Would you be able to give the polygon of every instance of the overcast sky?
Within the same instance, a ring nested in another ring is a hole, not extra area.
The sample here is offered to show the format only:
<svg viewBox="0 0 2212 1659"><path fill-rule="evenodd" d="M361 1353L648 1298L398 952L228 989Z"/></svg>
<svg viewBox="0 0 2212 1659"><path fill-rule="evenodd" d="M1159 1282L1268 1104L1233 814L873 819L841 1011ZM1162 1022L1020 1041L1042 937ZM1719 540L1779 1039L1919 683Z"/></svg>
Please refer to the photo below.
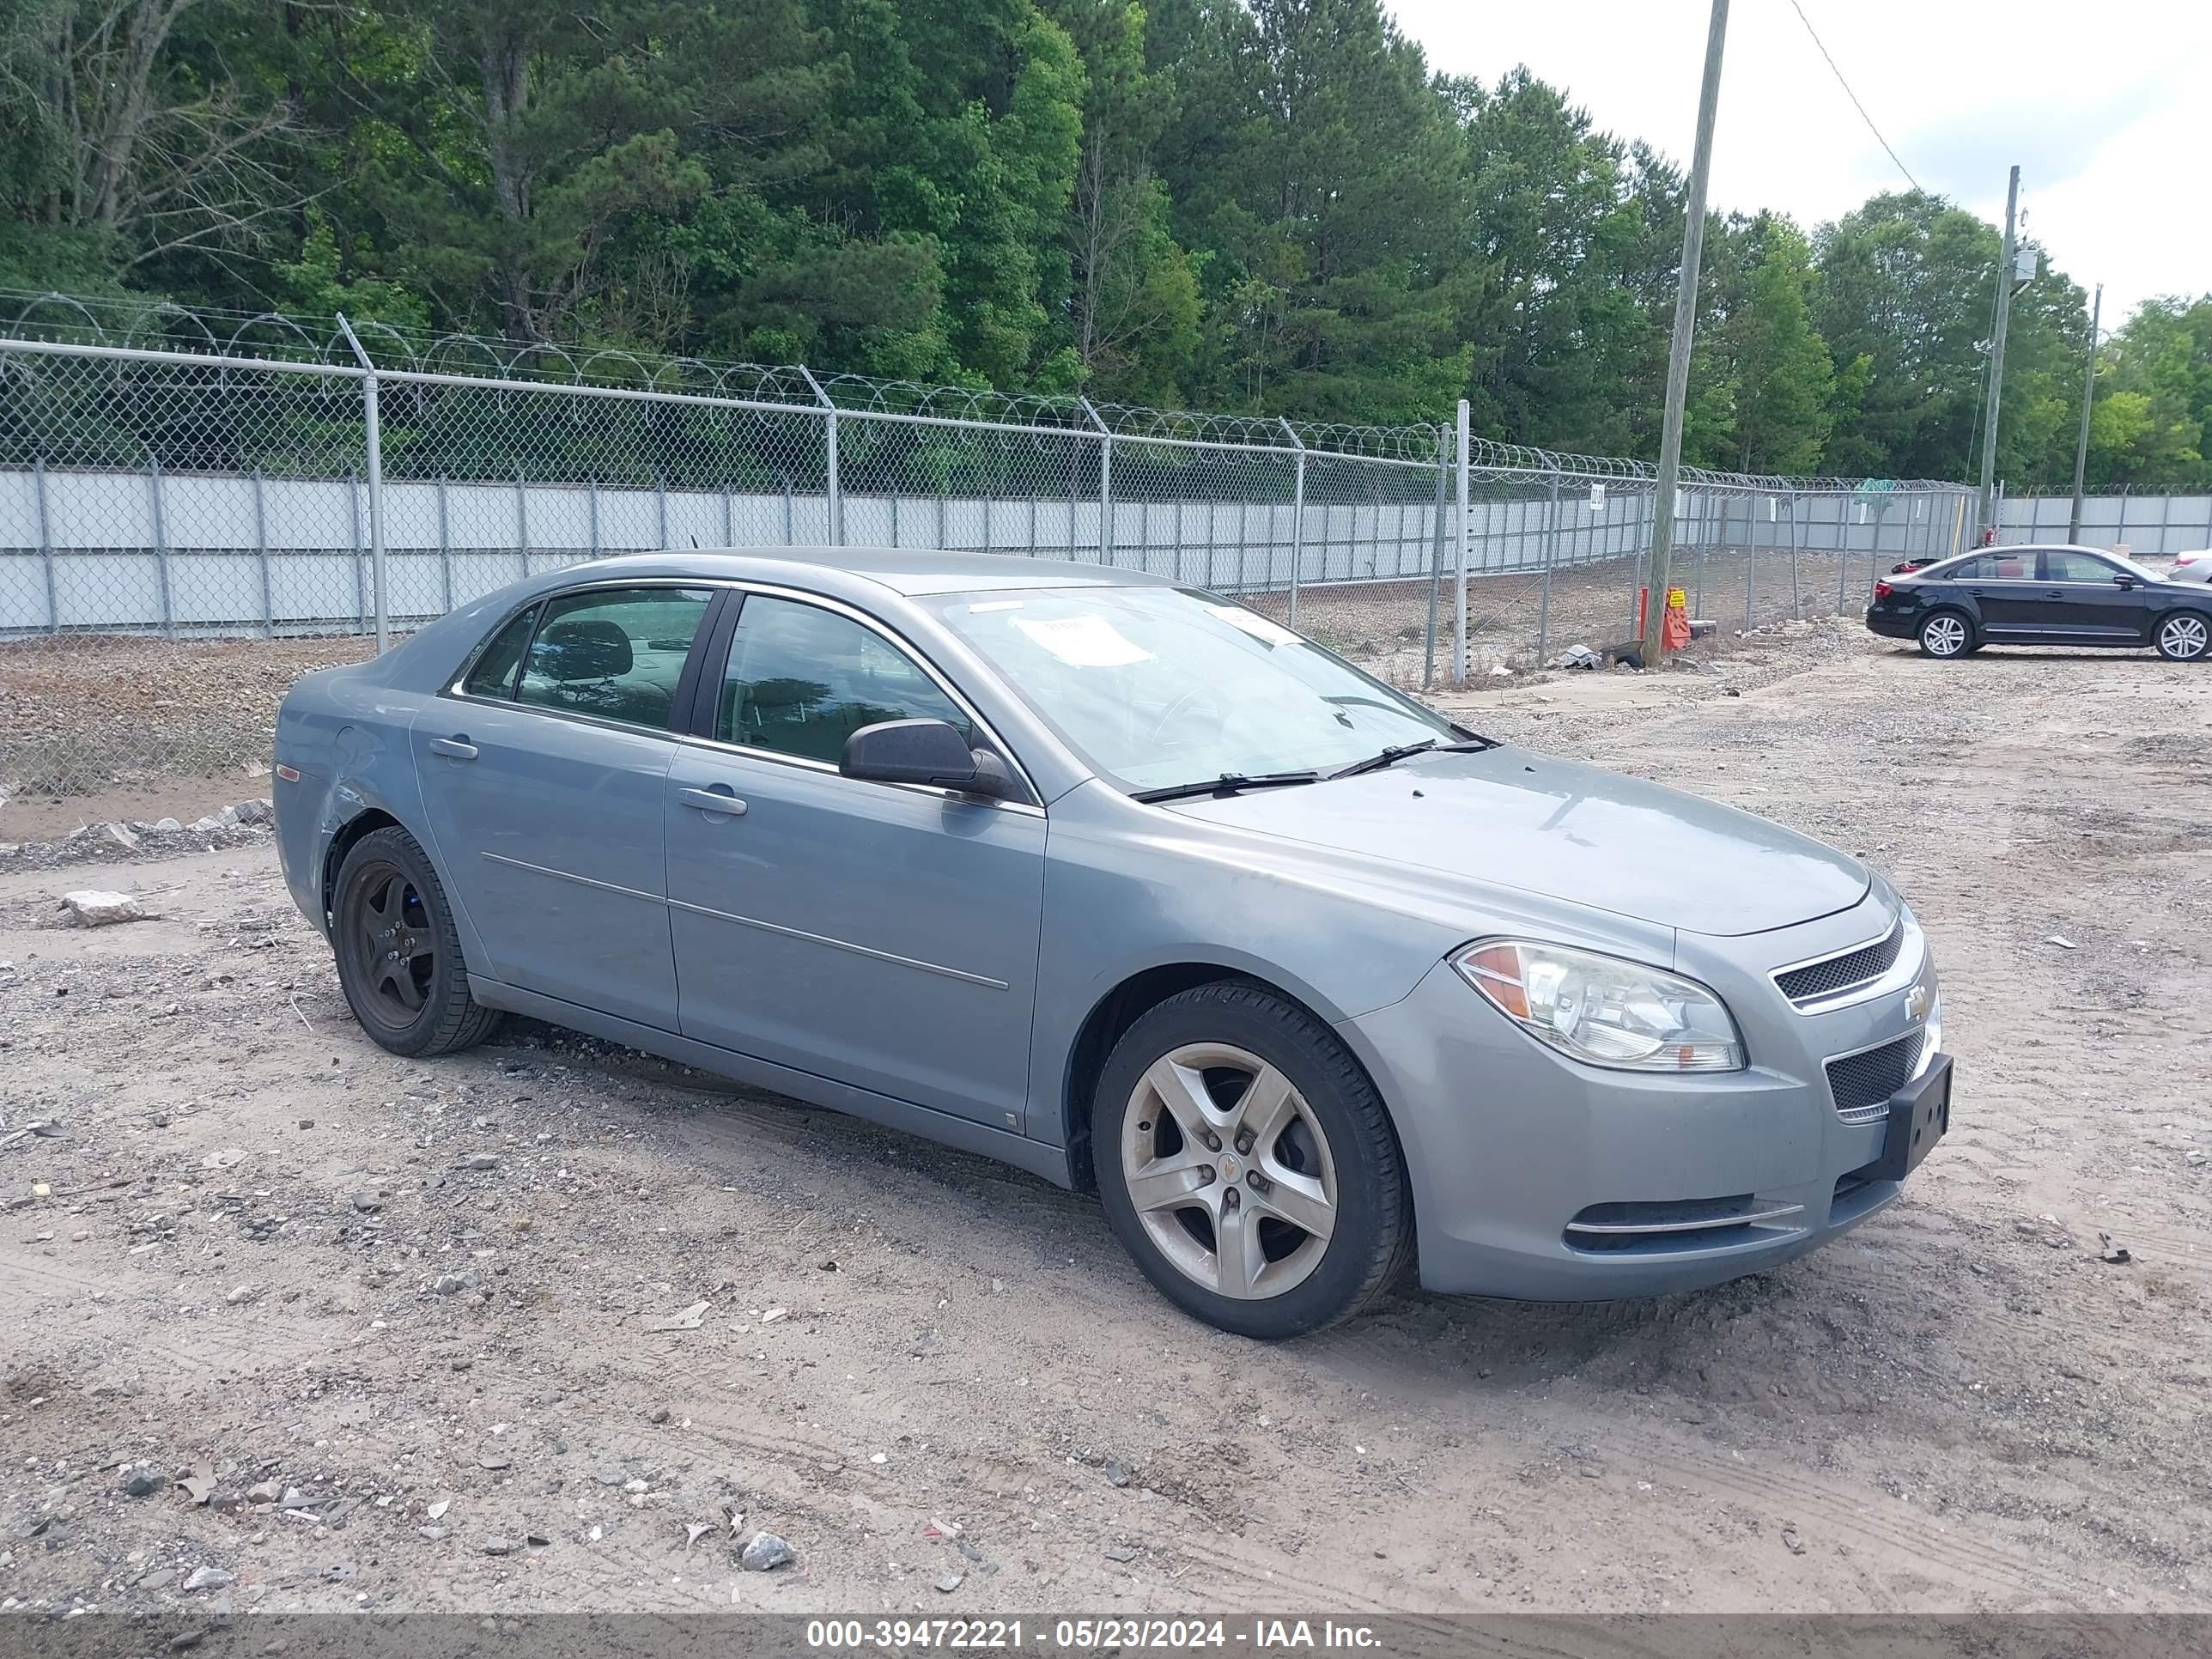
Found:
<svg viewBox="0 0 2212 1659"><path fill-rule="evenodd" d="M2007 167L2020 163L2025 227L2084 290L2103 282L2106 328L2155 294L2212 292L2212 220L2201 180L2212 126L2212 4L2197 0L1799 0L1804 11L1873 118L1920 184L2002 225ZM1649 141L1684 167L1690 158L1709 0L1384 0L1437 70L1492 81L1517 63L1569 92L1602 129ZM1710 198L1716 210L1784 210L1809 230L1883 189L1908 187L1837 82L1788 0L1732 0Z"/></svg>

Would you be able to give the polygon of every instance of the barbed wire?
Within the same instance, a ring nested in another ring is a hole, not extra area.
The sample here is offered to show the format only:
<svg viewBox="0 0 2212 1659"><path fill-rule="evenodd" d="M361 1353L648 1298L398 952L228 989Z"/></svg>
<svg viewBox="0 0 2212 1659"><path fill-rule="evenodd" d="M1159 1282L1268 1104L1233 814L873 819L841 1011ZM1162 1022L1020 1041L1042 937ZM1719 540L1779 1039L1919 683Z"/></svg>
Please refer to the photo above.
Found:
<svg viewBox="0 0 2212 1659"><path fill-rule="evenodd" d="M832 408L857 415L1111 437L1136 443L1235 447L1434 466L1454 448L1450 428L1435 422L1395 425L1304 422L1273 416L1093 403L1070 392L1016 392L839 374L816 378L805 368L404 327L377 320L349 324L371 363L380 370L526 385L611 386L803 409ZM240 363L298 362L350 368L360 363L337 318L183 306L164 300L0 289L0 339L179 352ZM1476 436L1469 441L1469 469L1485 474L1551 474L1583 482L1648 485L1656 481L1656 465L1637 459L1559 452ZM1683 466L1680 480L1691 489L1867 494L1954 487L1955 481L1787 477Z"/></svg>

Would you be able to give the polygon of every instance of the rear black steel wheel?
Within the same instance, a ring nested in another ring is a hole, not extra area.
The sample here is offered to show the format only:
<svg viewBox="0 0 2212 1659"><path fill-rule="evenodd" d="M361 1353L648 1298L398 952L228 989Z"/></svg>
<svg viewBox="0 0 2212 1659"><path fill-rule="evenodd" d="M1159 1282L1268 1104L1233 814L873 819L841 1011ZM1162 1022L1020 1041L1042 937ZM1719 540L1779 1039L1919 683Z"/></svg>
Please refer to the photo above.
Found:
<svg viewBox="0 0 2212 1659"><path fill-rule="evenodd" d="M366 835L348 851L337 880L333 937L342 987L356 1018L371 1038L391 1053L419 1057L456 1052L481 1042L498 1022L498 1012L474 1003L451 910L435 872L418 844L404 830L387 828Z"/></svg>

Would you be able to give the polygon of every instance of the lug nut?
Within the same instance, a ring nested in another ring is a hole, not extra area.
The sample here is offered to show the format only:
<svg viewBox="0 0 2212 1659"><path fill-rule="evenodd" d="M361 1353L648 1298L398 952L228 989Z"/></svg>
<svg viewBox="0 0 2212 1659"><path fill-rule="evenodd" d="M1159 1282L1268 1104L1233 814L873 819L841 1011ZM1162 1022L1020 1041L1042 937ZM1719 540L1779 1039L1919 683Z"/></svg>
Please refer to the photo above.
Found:
<svg viewBox="0 0 2212 1659"><path fill-rule="evenodd" d="M1203 1139L1209 1150L1218 1152L1221 1150L1222 1143L1218 1136L1212 1131L1206 1131L1204 1135Z"/></svg>
<svg viewBox="0 0 2212 1659"><path fill-rule="evenodd" d="M1241 1155L1249 1155L1255 1142L1255 1137L1249 1128L1239 1130L1235 1143L1237 1152Z"/></svg>
<svg viewBox="0 0 2212 1659"><path fill-rule="evenodd" d="M1264 1177L1256 1171L1248 1173L1247 1184L1255 1192L1264 1194L1267 1189L1267 1184Z"/></svg>
<svg viewBox="0 0 2212 1659"><path fill-rule="evenodd" d="M1217 1172L1212 1164L1205 1164L1199 1167L1197 1173L1200 1185L1210 1185L1217 1179Z"/></svg>
<svg viewBox="0 0 2212 1659"><path fill-rule="evenodd" d="M1239 1193L1233 1186L1225 1190L1224 1196L1224 1207L1233 1210L1238 1207L1240 1201Z"/></svg>

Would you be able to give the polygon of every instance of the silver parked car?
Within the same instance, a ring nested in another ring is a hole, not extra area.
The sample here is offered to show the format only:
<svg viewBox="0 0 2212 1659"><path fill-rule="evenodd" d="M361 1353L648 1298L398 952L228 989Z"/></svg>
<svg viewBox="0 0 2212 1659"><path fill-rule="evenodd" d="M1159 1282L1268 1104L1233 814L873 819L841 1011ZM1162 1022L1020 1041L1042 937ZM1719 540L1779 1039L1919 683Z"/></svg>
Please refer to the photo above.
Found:
<svg viewBox="0 0 2212 1659"><path fill-rule="evenodd" d="M458 610L376 660L304 677L284 702L276 742L280 846L295 902L332 940L346 996L367 1033L393 1053L428 1057L481 1041L504 1010L535 1016L997 1158L1101 1197L1109 1222L1152 1283L1197 1317L1255 1337L1291 1336L1361 1310L1413 1264L1431 1290L1535 1298L1614 1297L1701 1286L1790 1260L1881 1208L1948 1126L1951 1079L1928 944L1898 893L1856 860L1765 821L1651 784L1485 740L1248 608L1145 574L1009 556L840 550L620 557L525 580Z"/></svg>

